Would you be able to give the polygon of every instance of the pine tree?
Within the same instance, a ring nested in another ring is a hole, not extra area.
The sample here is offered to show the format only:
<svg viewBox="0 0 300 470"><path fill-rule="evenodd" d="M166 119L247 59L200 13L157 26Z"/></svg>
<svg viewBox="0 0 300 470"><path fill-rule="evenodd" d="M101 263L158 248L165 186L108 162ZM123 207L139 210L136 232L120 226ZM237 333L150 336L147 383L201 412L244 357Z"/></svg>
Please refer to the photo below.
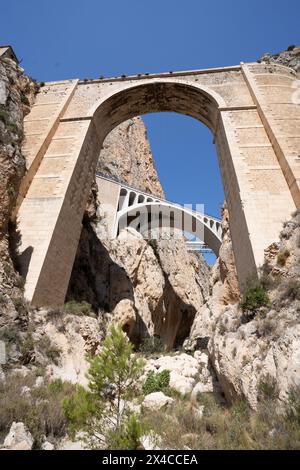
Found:
<svg viewBox="0 0 300 470"><path fill-rule="evenodd" d="M142 431L138 416L131 412L128 406L128 397L132 397L136 390L137 380L142 373L143 361L137 358L133 353L133 348L126 335L121 328L113 325L103 342L101 352L93 358L89 359L90 366L87 376L89 380L88 391L79 385L75 394L64 401L63 405L65 413L69 420L70 426L74 433L79 430L85 431L89 447L94 448L104 447L118 449L133 449L138 446Z"/></svg>

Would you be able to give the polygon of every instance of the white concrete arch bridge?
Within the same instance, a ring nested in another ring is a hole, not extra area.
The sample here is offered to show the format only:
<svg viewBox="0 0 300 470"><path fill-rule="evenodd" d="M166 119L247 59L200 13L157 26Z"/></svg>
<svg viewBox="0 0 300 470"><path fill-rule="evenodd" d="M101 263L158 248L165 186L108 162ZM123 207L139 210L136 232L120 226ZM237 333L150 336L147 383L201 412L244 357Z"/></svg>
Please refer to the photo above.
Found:
<svg viewBox="0 0 300 470"><path fill-rule="evenodd" d="M222 240L222 231L221 220L190 208L158 197L117 181L101 174L97 172L96 177L99 193L99 198L105 213L106 218L108 222L108 231L111 238L116 237L121 230L129 226L135 229L145 237L151 237L160 229L164 229L164 234L168 233L174 236L177 234L185 236L189 234L195 239L192 240L187 237L187 247L190 251L209 252L213 251L217 257Z"/></svg>

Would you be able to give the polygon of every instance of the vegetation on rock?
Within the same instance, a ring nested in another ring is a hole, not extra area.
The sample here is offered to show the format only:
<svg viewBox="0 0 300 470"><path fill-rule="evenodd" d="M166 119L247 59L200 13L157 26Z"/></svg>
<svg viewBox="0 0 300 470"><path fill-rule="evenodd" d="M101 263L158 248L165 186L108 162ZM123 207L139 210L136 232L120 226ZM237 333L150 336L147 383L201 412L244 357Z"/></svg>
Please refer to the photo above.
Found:
<svg viewBox="0 0 300 470"><path fill-rule="evenodd" d="M166 370L161 371L163 372L159 372L155 374L153 371L149 371L147 375L145 383L143 385L143 391L145 395L155 392L159 392L160 391L164 392L169 387L170 379L170 371Z"/></svg>
<svg viewBox="0 0 300 470"><path fill-rule="evenodd" d="M141 434L141 429L138 418L129 408L127 401L136 391L138 378L142 372L143 362L133 354L133 347L120 327L112 326L102 345L101 352L90 360L90 367L88 372L89 384L88 392L80 387L72 397L65 400L63 406L67 417L74 431L83 430L86 434L86 440L91 448L100 448L104 446L110 449L134 449L138 447Z"/></svg>

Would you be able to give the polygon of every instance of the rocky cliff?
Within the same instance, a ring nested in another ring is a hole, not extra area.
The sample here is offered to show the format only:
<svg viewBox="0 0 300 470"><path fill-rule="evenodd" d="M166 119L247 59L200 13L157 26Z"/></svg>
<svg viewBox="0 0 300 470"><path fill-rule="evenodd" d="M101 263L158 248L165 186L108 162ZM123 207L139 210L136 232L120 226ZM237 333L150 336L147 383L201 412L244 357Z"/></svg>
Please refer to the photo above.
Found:
<svg viewBox="0 0 300 470"><path fill-rule="evenodd" d="M148 243L136 233L132 232L122 234L115 240L100 239L105 221L101 216L101 208L97 209L97 194L91 195L91 202L84 218L84 225L72 274L68 294L68 299L86 300L107 319L111 316L119 321L128 333L132 341L137 345L147 336L158 335L167 348L182 344L188 335L195 316L203 304L208 291L208 281L209 269L202 256L188 253L183 240L159 240L155 243ZM104 174L160 197L164 196L156 170L145 127L140 117L124 122L111 132L105 141L98 161L98 171Z"/></svg>
<svg viewBox="0 0 300 470"><path fill-rule="evenodd" d="M17 345L20 340L19 335L26 326L27 322L27 310L23 300L23 279L18 275L14 265L18 237L16 229L10 221L10 216L15 203L20 183L25 171L25 160L21 150L21 146L23 138L23 118L29 111L35 95L38 90L38 86L35 81L26 76L23 69L13 60L7 57L0 57L0 339L5 340L12 350L11 357L18 358ZM16 354L12 353L16 349Z"/></svg>
<svg viewBox="0 0 300 470"><path fill-rule="evenodd" d="M277 54L273 54L267 53L263 55L259 62L264 62L270 64L274 63L275 64L283 65L294 69L298 73L300 73L300 46L292 45L285 50Z"/></svg>
<svg viewBox="0 0 300 470"><path fill-rule="evenodd" d="M154 159L151 150L150 144L147 137L147 132L144 123L140 117L136 117L122 123L110 132L105 141L98 160L97 171L107 176L112 177L133 187L163 198L164 193L156 171Z"/></svg>

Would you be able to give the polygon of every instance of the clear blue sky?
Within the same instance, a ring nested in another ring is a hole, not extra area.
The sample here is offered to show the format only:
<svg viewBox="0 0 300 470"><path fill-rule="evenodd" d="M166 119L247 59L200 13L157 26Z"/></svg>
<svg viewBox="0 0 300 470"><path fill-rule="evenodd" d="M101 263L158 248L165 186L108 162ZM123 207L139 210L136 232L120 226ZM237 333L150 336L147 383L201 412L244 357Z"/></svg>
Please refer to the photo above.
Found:
<svg viewBox="0 0 300 470"><path fill-rule="evenodd" d="M195 0L52 0L48 2L40 0L12 0L1 2L1 19L0 44L12 44L27 73L39 80L47 81L74 78L96 78L101 75L112 76L151 72L170 71L235 65L242 61L255 61L265 52L279 52L291 44L300 44L300 0L213 0L207 1ZM168 198L183 203L204 203L208 213L218 215L220 205L223 201L223 193L215 151L210 133L205 126L190 118L176 114L163 113L145 116L145 120L160 177Z"/></svg>

